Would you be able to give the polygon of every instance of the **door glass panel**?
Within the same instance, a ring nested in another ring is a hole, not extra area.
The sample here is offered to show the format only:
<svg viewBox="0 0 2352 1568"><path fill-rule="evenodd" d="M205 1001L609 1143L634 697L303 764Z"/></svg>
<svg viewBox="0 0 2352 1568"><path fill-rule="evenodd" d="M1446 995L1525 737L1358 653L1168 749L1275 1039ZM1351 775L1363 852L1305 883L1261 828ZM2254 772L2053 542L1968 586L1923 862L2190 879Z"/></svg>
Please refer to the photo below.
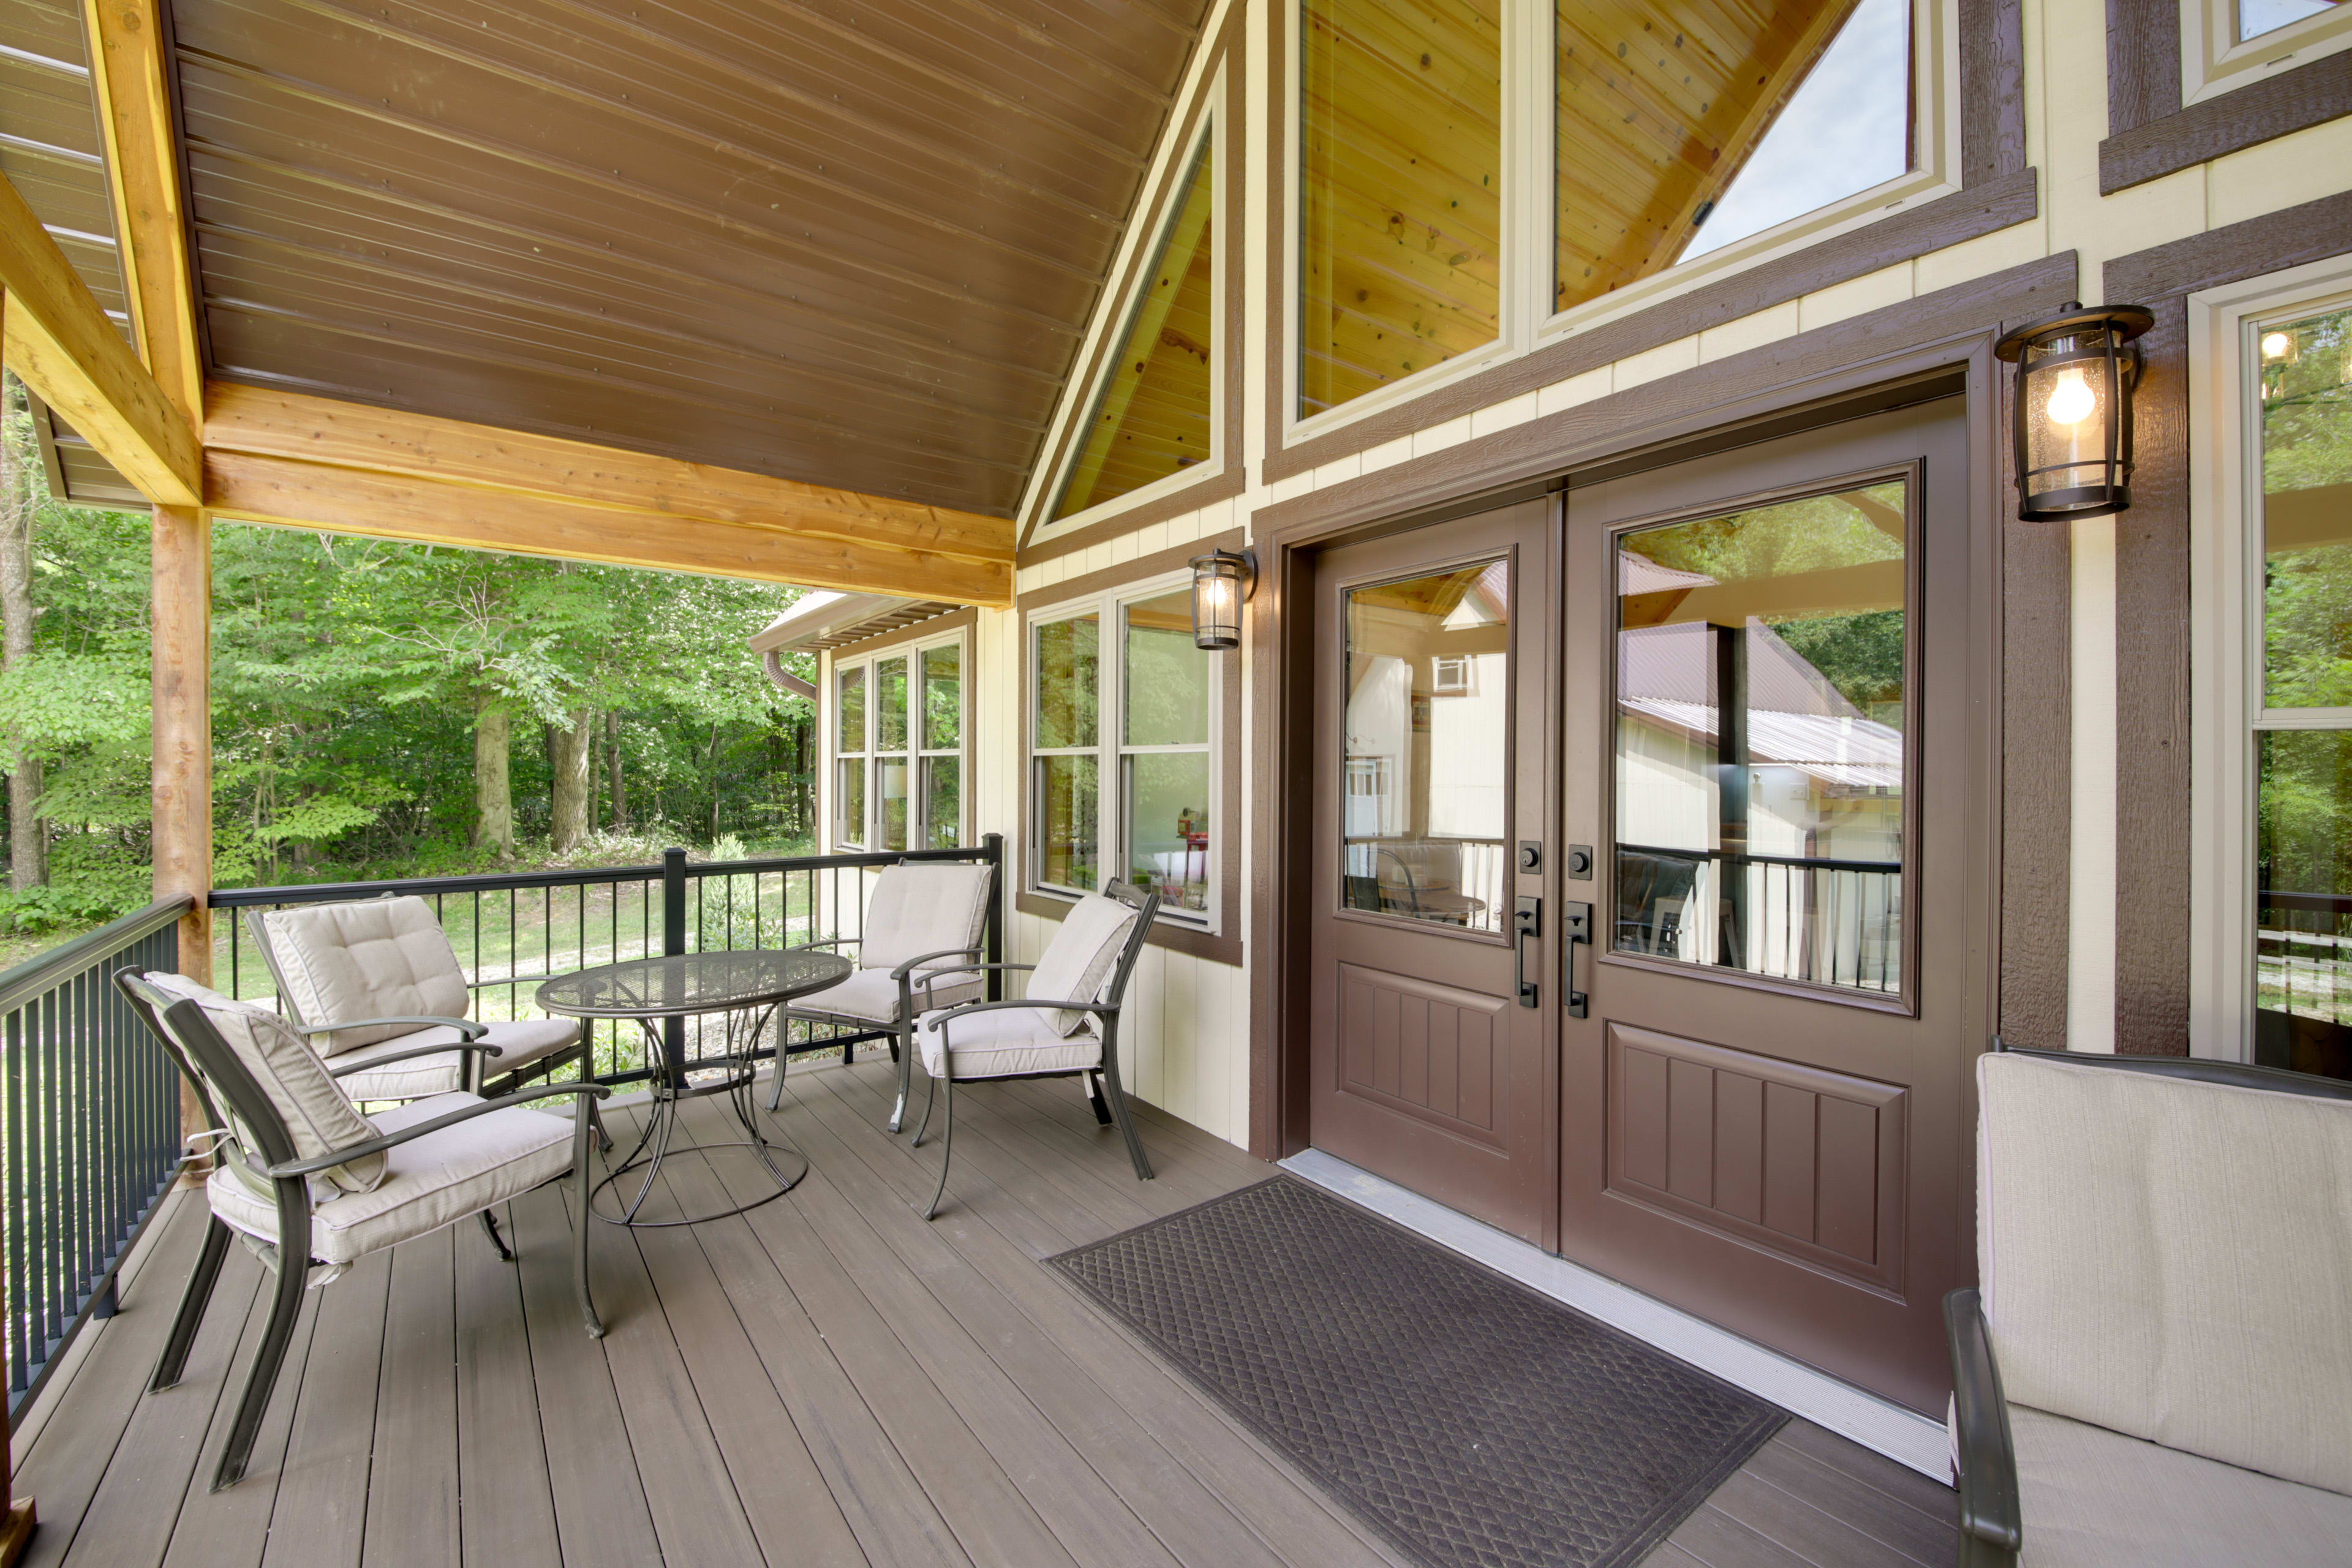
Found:
<svg viewBox="0 0 2352 1568"><path fill-rule="evenodd" d="M961 829L961 757L940 756L922 759L923 812L928 848L953 848L959 845Z"/></svg>
<svg viewBox="0 0 2352 1568"><path fill-rule="evenodd" d="M1508 560L1497 558L1418 578L1357 588L1346 594L1347 671L1341 811L1343 907L1476 931L1501 931L1504 922L1510 683L1510 586Z"/></svg>
<svg viewBox="0 0 2352 1568"><path fill-rule="evenodd" d="M922 655L924 748L928 750L954 750L960 747L961 723L961 644L949 643L925 650Z"/></svg>
<svg viewBox="0 0 2352 1568"><path fill-rule="evenodd" d="M1906 484L1897 481L1629 532L1619 539L1615 949L1870 992L1899 992L1906 705Z"/></svg>
<svg viewBox="0 0 2352 1568"><path fill-rule="evenodd" d="M2264 328L2259 338L2263 481L2264 712L2254 738L2258 783L2254 1053L2262 1064L2338 1078L2352 1078L2352 726L2344 721L2352 703L2352 310Z"/></svg>

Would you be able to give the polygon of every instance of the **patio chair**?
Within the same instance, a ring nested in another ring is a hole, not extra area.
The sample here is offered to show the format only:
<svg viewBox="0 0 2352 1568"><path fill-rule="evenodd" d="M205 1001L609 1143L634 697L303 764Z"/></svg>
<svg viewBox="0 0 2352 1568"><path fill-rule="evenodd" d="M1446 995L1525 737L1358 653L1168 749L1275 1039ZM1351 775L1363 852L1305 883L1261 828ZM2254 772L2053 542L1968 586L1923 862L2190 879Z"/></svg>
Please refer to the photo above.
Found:
<svg viewBox="0 0 2352 1568"><path fill-rule="evenodd" d="M293 1027L333 1063L343 1090L355 1101L368 1103L413 1100L463 1089L497 1096L576 1060L589 1080L588 1023L565 1017L480 1022L468 1019L474 991L549 979L541 974L469 983L432 910L420 897L391 896L367 900L247 912L247 926L274 978Z"/></svg>
<svg viewBox="0 0 2352 1568"><path fill-rule="evenodd" d="M370 1119L361 1115L317 1053L275 1012L222 996L175 974L117 971L114 982L196 1090L214 1140L205 1193L212 1218L149 1386L157 1393L178 1383L234 1234L275 1274L270 1310L210 1489L219 1492L243 1477L308 1289L330 1284L362 1258L476 1215L500 1258L514 1260L490 1213L494 1206L569 1174L579 1182L572 1276L587 1332L603 1337L587 1276L592 1121L583 1111L611 1089L592 1082L535 1087L498 1100L458 1090L405 1103ZM520 1103L562 1093L583 1100L583 1112L568 1120Z"/></svg>
<svg viewBox="0 0 2352 1568"><path fill-rule="evenodd" d="M892 1132L901 1130L909 1090L915 988L946 960L976 961L997 884L993 865L954 862L904 862L880 869L865 912L862 937L835 939L811 947L856 947L860 967L839 984L794 1000L782 1017L867 1033L878 1026L889 1030L889 1050L898 1068L897 1099L887 1126ZM937 1005L951 1005L980 997L982 983L970 979L941 990ZM780 1108L784 1080L780 1053L769 1109Z"/></svg>
<svg viewBox="0 0 2352 1568"><path fill-rule="evenodd" d="M2305 1564L2352 1561L2352 1235L2343 1206L2352 1185L2352 1084L2233 1063L2007 1049L1979 1059L1979 1288L1952 1291L1944 1303L1954 1373L1953 1448L1960 1497L1959 1562L1965 1565Z"/></svg>
<svg viewBox="0 0 2352 1568"><path fill-rule="evenodd" d="M1118 1075L1118 1031L1127 988L1160 903L1159 895L1112 880L1102 894L1087 896L1071 909L1036 964L983 963L948 966L933 971L928 983L961 971L1027 971L1029 994L1020 1000L978 1001L921 1013L915 1032L915 1048L933 1087L912 1142L919 1147L929 1119L931 1096L944 1097L940 1184L923 1215L931 1219L944 1194L951 1155L953 1086L959 1080L1085 1077L1097 1121L1118 1125L1139 1180L1154 1179Z"/></svg>

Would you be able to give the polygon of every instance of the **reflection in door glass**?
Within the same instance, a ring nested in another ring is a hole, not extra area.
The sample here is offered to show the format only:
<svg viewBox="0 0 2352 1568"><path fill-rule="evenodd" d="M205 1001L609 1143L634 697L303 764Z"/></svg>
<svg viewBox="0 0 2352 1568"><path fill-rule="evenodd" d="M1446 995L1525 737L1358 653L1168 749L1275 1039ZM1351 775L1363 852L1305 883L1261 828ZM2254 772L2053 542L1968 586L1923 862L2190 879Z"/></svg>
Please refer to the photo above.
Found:
<svg viewBox="0 0 2352 1568"><path fill-rule="evenodd" d="M1504 922L1508 759L1510 582L1508 561L1498 558L1432 575L1350 590L1346 595L1347 673L1342 786L1342 906L1477 931L1500 931Z"/></svg>
<svg viewBox="0 0 2352 1568"><path fill-rule="evenodd" d="M1629 533L1619 540L1615 949L1872 992L1899 992L1906 721L1906 484L1898 480Z"/></svg>

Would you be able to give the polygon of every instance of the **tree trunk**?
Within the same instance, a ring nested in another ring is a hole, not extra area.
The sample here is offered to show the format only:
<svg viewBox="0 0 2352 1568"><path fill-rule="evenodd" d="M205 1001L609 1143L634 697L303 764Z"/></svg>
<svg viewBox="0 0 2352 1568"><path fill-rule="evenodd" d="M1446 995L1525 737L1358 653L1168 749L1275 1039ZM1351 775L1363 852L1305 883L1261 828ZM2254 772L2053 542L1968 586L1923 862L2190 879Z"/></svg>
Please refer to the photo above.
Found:
<svg viewBox="0 0 2352 1568"><path fill-rule="evenodd" d="M712 794L711 826L710 831L712 842L719 837L720 797L717 761L720 738L720 724L714 722L711 731L711 736L706 764Z"/></svg>
<svg viewBox="0 0 2352 1568"><path fill-rule="evenodd" d="M511 716L501 700L491 692L478 693L475 726L475 816L472 841L475 847L492 848L502 860L514 858L515 845L510 776Z"/></svg>
<svg viewBox="0 0 2352 1568"><path fill-rule="evenodd" d="M34 611L30 597L33 500L24 463L13 438L13 415L19 401L13 375L0 388L0 422L5 423L6 436L0 438L0 669L16 669L32 656ZM8 766L12 886L17 892L46 884L47 879L47 828L35 814L42 785L39 762L24 756L13 734L4 738Z"/></svg>
<svg viewBox="0 0 2352 1568"><path fill-rule="evenodd" d="M551 837L552 850L560 856L576 850L587 837L591 825L593 789L591 767L591 727L596 718L593 710L584 709L571 713L572 726L569 730L550 727L550 743L551 770Z"/></svg>
<svg viewBox="0 0 2352 1568"><path fill-rule="evenodd" d="M605 727L611 825L615 831L627 829L629 820L621 742L621 721L617 710L605 714Z"/></svg>

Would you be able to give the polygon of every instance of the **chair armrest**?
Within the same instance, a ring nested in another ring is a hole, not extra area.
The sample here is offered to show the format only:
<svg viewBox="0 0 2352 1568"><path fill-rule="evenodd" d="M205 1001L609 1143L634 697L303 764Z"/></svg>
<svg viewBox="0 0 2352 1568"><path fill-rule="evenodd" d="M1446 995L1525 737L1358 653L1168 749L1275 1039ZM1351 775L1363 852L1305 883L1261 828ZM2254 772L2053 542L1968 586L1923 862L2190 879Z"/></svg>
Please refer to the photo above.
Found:
<svg viewBox="0 0 2352 1568"><path fill-rule="evenodd" d="M924 954L903 963L891 971L893 980L905 980L915 970L938 959L971 955L983 951L979 946L972 946L961 949L944 950ZM953 973L966 966L956 966L940 973Z"/></svg>
<svg viewBox="0 0 2352 1568"><path fill-rule="evenodd" d="M563 1094L589 1095L601 1100L612 1094L611 1085L573 1083L550 1086L532 1086L499 1098L467 1106L428 1121L312 1157L265 1167L263 1174L277 1181L309 1175L372 1153L379 1152L426 1134L487 1114Z"/></svg>
<svg viewBox="0 0 2352 1568"><path fill-rule="evenodd" d="M335 1078L368 1071L394 1062L429 1056L437 1056L453 1052L470 1051L493 1058L502 1056L502 1047L479 1044L465 1044L425 1046L382 1055L340 1068L329 1067L330 1076Z"/></svg>
<svg viewBox="0 0 2352 1568"><path fill-rule="evenodd" d="M943 1011L940 1021L945 1022L964 1015L984 1011L1031 1008L1081 1011L1107 1016L1118 1015L1121 1006L1100 1003L1068 1000L1022 998L995 1001L978 1001Z"/></svg>
<svg viewBox="0 0 2352 1568"><path fill-rule="evenodd" d="M292 1026L298 1033L308 1036L331 1033L344 1029L382 1025L403 1024L419 1026L448 1026L457 1029L463 1041L468 1043L478 1039L487 1032L488 1025L476 1021L439 1016L383 1016Z"/></svg>
<svg viewBox="0 0 2352 1568"><path fill-rule="evenodd" d="M862 945L862 937L829 939L800 944L787 951L799 951L835 948L845 945Z"/></svg>
<svg viewBox="0 0 2352 1568"><path fill-rule="evenodd" d="M1978 1289L1965 1288L1948 1292L1943 1304L1954 1382L1954 1406L1958 1442L1959 1521L1959 1562L1963 1568L2013 1568L2021 1544L2021 1519L2013 1438Z"/></svg>
<svg viewBox="0 0 2352 1568"><path fill-rule="evenodd" d="M557 979L569 978L569 974L546 973L542 974L493 977L466 982L468 990L478 990L527 984L537 984Z"/></svg>

